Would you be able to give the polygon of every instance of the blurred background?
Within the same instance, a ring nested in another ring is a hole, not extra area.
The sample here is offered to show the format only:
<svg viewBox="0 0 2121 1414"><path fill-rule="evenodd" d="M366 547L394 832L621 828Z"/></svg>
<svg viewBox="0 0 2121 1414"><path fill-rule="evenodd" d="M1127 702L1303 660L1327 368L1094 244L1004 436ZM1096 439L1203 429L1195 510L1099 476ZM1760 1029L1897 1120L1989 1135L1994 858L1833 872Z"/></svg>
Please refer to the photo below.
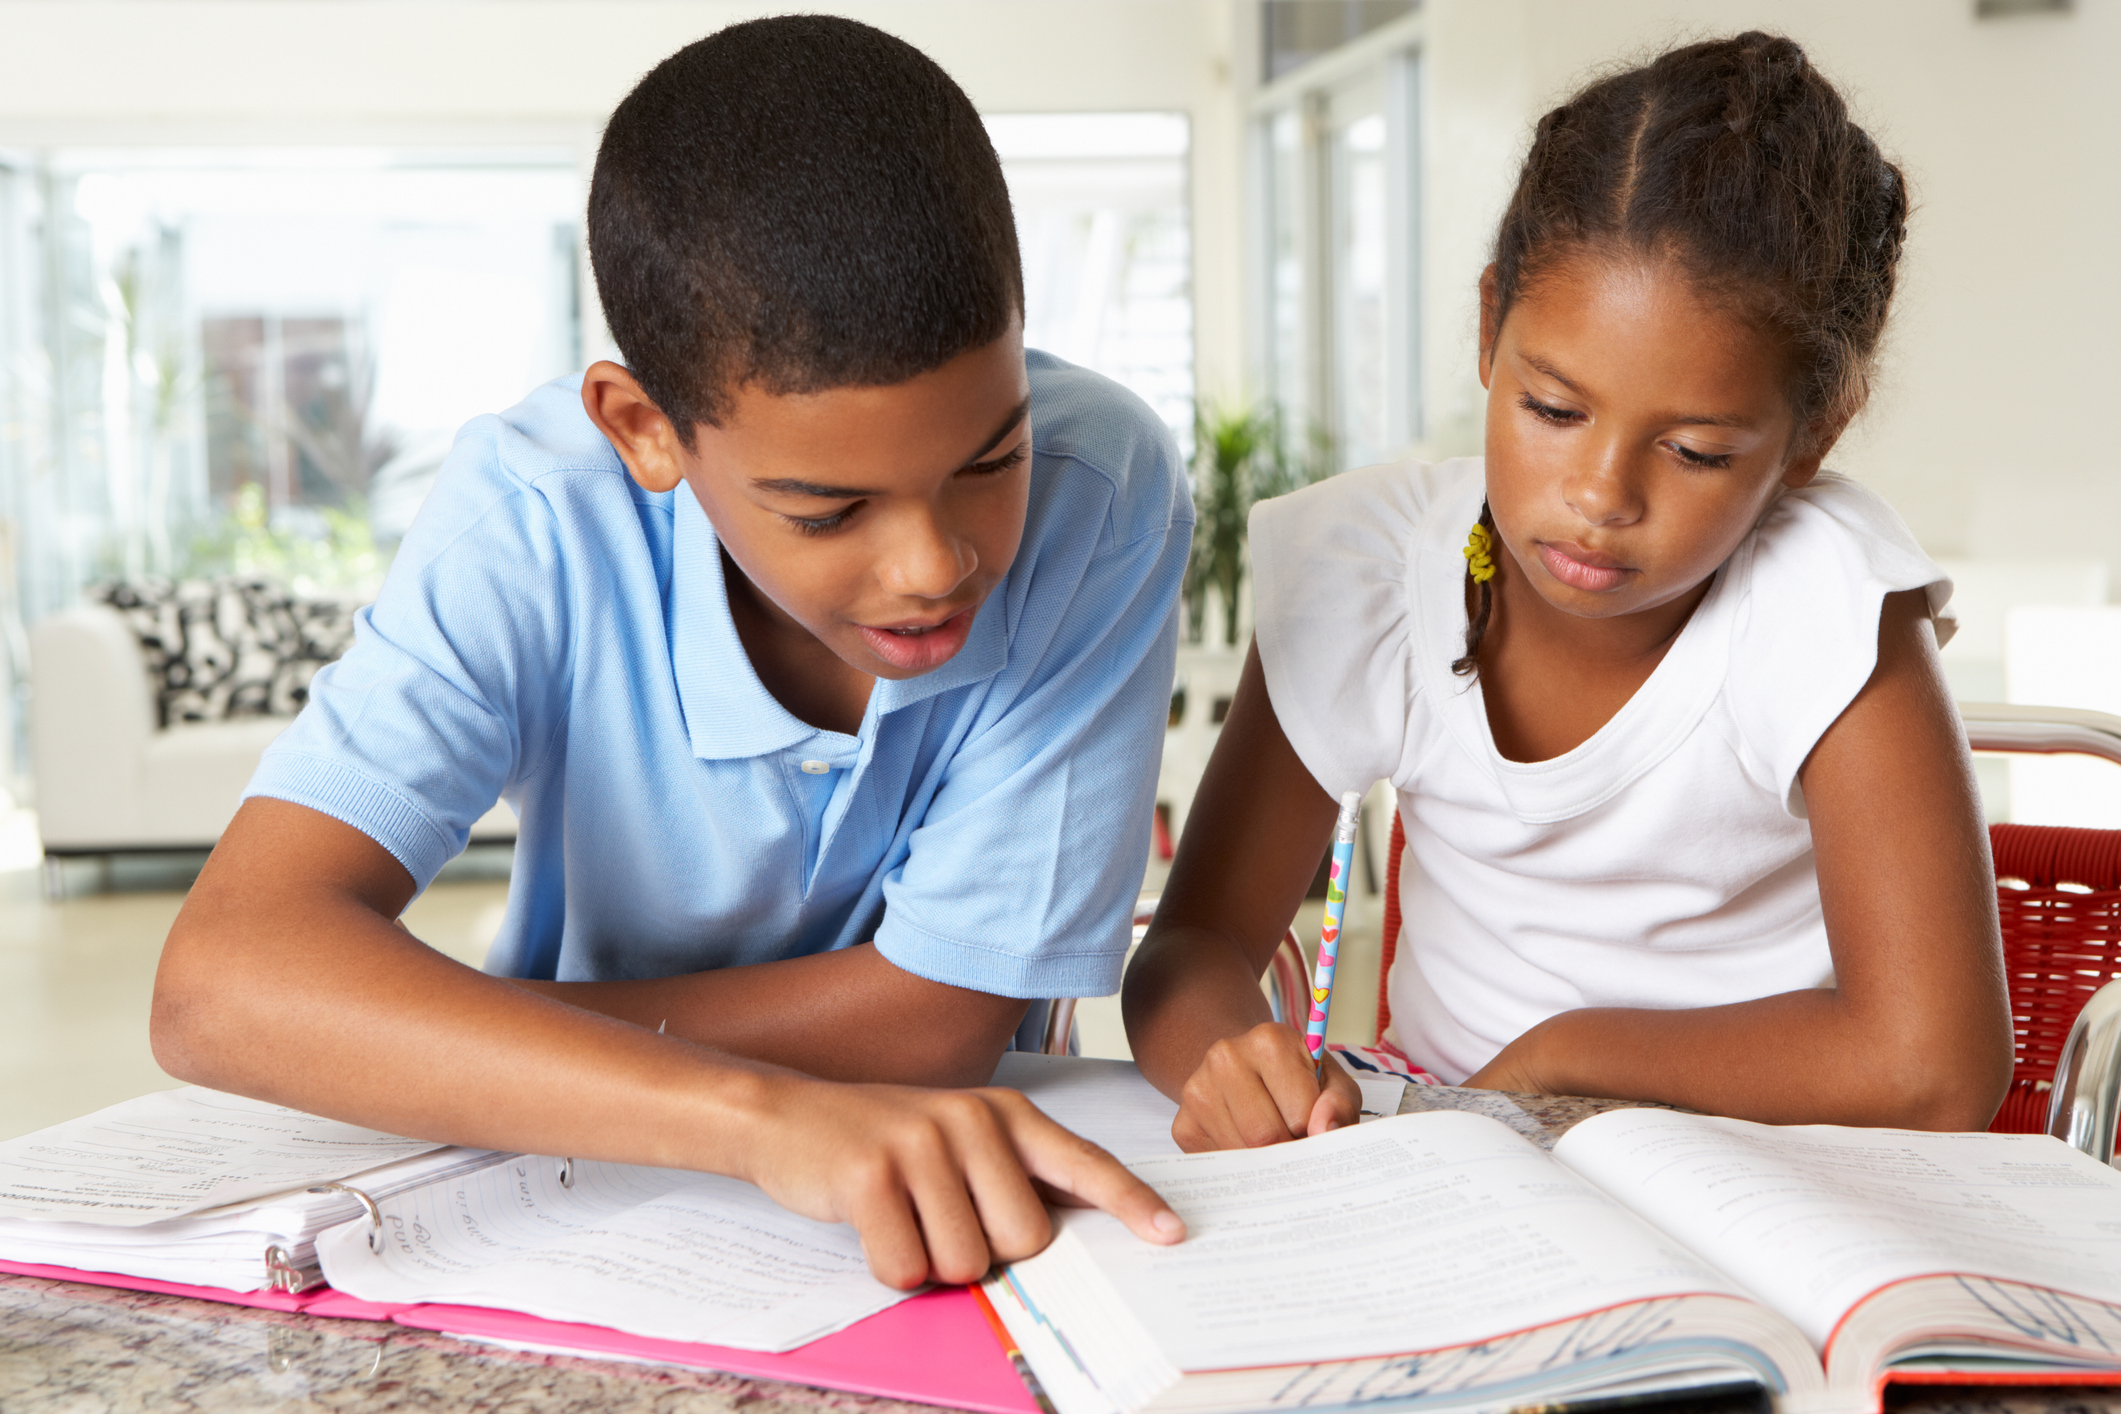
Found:
<svg viewBox="0 0 2121 1414"><path fill-rule="evenodd" d="M166 1084L145 1048L145 1003L160 939L263 746L300 705L309 674L344 647L348 615L378 584L459 423L614 351L587 275L580 212L602 118L647 67L694 37L778 7L671 0L0 0L0 1137ZM1242 516L1252 500L1369 461L1478 453L1483 403L1474 370L1475 282L1534 120L1590 74L1685 39L1769 26L1800 39L1910 176L1918 203L1878 396L1830 462L1885 494L1957 580L1962 631L1945 655L1959 697L2121 710L2121 609L2109 607L2121 546L2121 458L2105 424L2120 377L2119 163L2121 0L1599 0L860 0L818 6L876 23L932 53L985 111L1015 197L1026 271L1028 341L1127 383L1166 419L1194 464L1201 516L1147 888L1153 893L1227 703L1250 620ZM1980 763L1990 818L2121 825L2121 769L2046 759ZM503 808L481 825L478 844L407 915L421 937L475 963L497 927L513 824ZM1380 828L1358 877L1345 987L1374 992ZM1114 1007L1083 1009L1085 1049L1123 1054ZM1366 1006L1340 1009L1336 1032L1368 1041Z"/></svg>

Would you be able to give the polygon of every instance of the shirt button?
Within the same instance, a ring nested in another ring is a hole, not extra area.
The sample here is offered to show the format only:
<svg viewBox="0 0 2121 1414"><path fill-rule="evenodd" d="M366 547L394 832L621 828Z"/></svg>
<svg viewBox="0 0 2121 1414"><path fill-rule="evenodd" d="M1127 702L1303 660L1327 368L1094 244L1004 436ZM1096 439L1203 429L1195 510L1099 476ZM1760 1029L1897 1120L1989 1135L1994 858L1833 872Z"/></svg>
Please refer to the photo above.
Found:
<svg viewBox="0 0 2121 1414"><path fill-rule="evenodd" d="M827 773L832 769L827 762L820 760L805 760L800 763L800 769L805 773L813 775L822 775Z"/></svg>

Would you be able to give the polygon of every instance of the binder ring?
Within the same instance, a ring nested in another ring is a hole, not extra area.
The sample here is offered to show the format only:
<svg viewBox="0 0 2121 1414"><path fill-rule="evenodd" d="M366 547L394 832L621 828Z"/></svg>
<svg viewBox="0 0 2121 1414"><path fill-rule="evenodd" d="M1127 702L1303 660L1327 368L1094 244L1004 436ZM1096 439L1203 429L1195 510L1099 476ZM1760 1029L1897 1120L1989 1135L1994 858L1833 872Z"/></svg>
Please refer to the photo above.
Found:
<svg viewBox="0 0 2121 1414"><path fill-rule="evenodd" d="M570 1190L574 1187L574 1160L570 1157L561 1159L558 1170L558 1180L563 1188Z"/></svg>
<svg viewBox="0 0 2121 1414"><path fill-rule="evenodd" d="M306 1268L296 1265L288 1248L278 1244L271 1244L266 1248L265 1259L268 1286L272 1289L292 1293L298 1293L320 1284L322 1280L321 1274L315 1266Z"/></svg>
<svg viewBox="0 0 2121 1414"><path fill-rule="evenodd" d="M333 1192L343 1192L355 1198L362 1205L370 1224L368 1244L372 1253L381 1255L384 1249L382 1236L383 1222L379 1207L369 1195L355 1187L339 1182L311 1185L306 1191L313 1194Z"/></svg>

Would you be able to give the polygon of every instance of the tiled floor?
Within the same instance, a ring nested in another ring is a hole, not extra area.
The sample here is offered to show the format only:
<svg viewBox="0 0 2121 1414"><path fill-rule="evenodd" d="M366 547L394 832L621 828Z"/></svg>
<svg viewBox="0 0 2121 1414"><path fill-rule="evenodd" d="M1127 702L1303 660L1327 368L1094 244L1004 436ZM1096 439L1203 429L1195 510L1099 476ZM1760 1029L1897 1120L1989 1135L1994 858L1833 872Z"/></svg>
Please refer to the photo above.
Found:
<svg viewBox="0 0 2121 1414"><path fill-rule="evenodd" d="M46 900L30 848L0 849L0 1138L13 1137L176 1082L155 1066L147 1040L147 1014L160 946L204 857L121 858L108 866L86 860L65 865L65 898ZM474 966L481 961L499 926L506 893L507 851L488 848L456 862L406 913L407 926L429 944ZM1351 903L1332 1033L1336 1040L1369 1040L1378 960L1376 899L1359 894ZM1085 1054L1123 1057L1128 1053L1116 997L1087 1000L1078 1010L1079 1033ZM1307 904L1300 932L1315 937L1317 904ZM23 834L29 825L0 815L0 834ZM1160 869L1152 869L1147 887L1160 885Z"/></svg>

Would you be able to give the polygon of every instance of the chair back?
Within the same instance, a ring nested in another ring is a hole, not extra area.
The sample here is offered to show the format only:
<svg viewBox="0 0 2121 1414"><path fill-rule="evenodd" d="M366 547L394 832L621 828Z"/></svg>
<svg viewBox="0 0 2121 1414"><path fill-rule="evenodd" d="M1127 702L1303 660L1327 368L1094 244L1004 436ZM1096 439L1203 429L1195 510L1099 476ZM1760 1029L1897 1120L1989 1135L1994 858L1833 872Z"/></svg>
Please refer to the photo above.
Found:
<svg viewBox="0 0 2121 1414"><path fill-rule="evenodd" d="M1395 796L1392 825L1389 837L1388 858L1383 890L1382 928L1383 932L1377 1005L1377 1036L1381 1041L1390 1024L1389 981L1401 928L1399 885L1405 838L1403 822L1398 810Z"/></svg>
<svg viewBox="0 0 2121 1414"><path fill-rule="evenodd" d="M1990 829L2015 1045L2013 1080L1990 1131L2036 1134L2047 1130L2053 1081L2065 1040L2084 1005L2101 986L2121 976L2121 831L2002 823ZM1970 746L1979 751L2088 754L2121 764L2121 721L2101 713L1998 704L1961 704ZM1389 979L1401 926L1399 883L1405 840L1403 824L1395 809L1384 888L1382 959L1379 978L1378 1035L1390 1024Z"/></svg>
<svg viewBox="0 0 2121 1414"><path fill-rule="evenodd" d="M2092 993L2121 974L2121 830L2003 824L1990 827L2015 1043L2015 1065L2010 1089L1991 1127L1992 1132L2039 1133L2047 1131L2053 1077L2069 1030Z"/></svg>

